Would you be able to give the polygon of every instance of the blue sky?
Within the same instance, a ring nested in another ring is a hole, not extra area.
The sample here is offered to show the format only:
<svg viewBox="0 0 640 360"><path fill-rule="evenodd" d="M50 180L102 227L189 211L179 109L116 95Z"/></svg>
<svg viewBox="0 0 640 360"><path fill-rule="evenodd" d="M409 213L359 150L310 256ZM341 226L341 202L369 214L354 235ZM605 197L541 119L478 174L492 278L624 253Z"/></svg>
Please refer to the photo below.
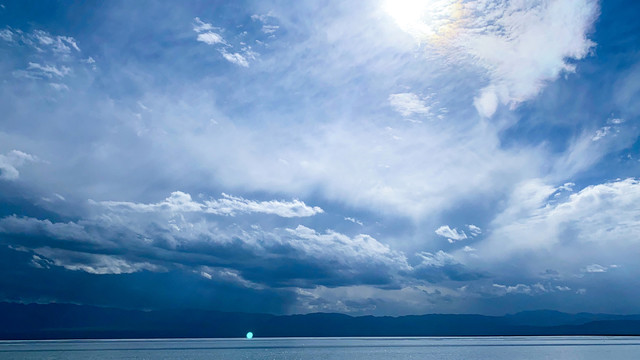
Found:
<svg viewBox="0 0 640 360"><path fill-rule="evenodd" d="M543 308L574 312L638 313L640 236L640 102L640 30L636 20L640 7L635 1L398 0L361 2L195 1L172 3L111 1L105 2L3 1L0 7L0 229L0 300L28 302L67 302L131 308L184 307L278 313L334 312L387 315L441 312L497 314Z"/></svg>

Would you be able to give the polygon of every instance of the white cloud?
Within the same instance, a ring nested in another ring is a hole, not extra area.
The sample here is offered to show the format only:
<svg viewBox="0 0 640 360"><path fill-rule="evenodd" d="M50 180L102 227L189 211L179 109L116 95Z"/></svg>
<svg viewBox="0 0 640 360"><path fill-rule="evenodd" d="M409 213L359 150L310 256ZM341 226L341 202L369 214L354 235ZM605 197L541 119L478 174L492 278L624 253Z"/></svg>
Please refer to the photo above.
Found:
<svg viewBox="0 0 640 360"><path fill-rule="evenodd" d="M68 91L69 89L70 88L66 85L61 83L52 83L54 82L48 84L54 89L58 91Z"/></svg>
<svg viewBox="0 0 640 360"><path fill-rule="evenodd" d="M83 271L88 273L100 275L111 274L126 274L133 273L145 270L157 272L165 270L161 267L147 262L133 262L111 255L81 253L73 251L48 248L42 248L34 249L34 252L45 259L39 259L41 263L45 261L72 271Z"/></svg>
<svg viewBox="0 0 640 360"><path fill-rule="evenodd" d="M472 236L474 237L479 235L482 233L482 229L476 225L470 224L466 226L468 228L471 235Z"/></svg>
<svg viewBox="0 0 640 360"><path fill-rule="evenodd" d="M248 288L257 289L264 289L266 286L244 279L238 270L227 268L216 268L208 266L202 266L201 268L200 275L210 280L213 280L235 284Z"/></svg>
<svg viewBox="0 0 640 360"><path fill-rule="evenodd" d="M608 268L608 267L597 264L591 264L582 269L581 270L581 271L589 273L602 273L607 272Z"/></svg>
<svg viewBox="0 0 640 360"><path fill-rule="evenodd" d="M603 138L608 134L611 129L611 127L609 126L604 126L596 131L596 132L592 138L592 141L597 141Z"/></svg>
<svg viewBox="0 0 640 360"><path fill-rule="evenodd" d="M415 254L421 258L421 266L442 267L452 264L457 264L458 262L453 256L441 250L435 253L425 252L420 252Z"/></svg>
<svg viewBox="0 0 640 360"><path fill-rule="evenodd" d="M73 222L64 223L60 222L54 223L47 219L43 220L27 217L18 217L14 215L0 219L0 233L12 234L41 235L45 235L57 239L66 240L87 241L94 238L88 234L83 226Z"/></svg>
<svg viewBox="0 0 640 360"><path fill-rule="evenodd" d="M14 40L14 36L13 32L9 29L2 29L4 30L0 30L0 39L1 39L8 42L13 42Z"/></svg>
<svg viewBox="0 0 640 360"><path fill-rule="evenodd" d="M468 238L465 232L461 230L457 230L456 228L451 228L447 225L444 225L435 230L435 232L438 235L447 238L449 242L460 241Z"/></svg>
<svg viewBox="0 0 640 360"><path fill-rule="evenodd" d="M520 185L512 195L509 205L492 223L490 234L485 240L475 244L479 251L480 261L486 257L487 265L501 263L505 258L514 257L519 259L520 268L524 273L538 274L546 269L557 268L563 273L570 273L579 268L584 272L605 272L608 268L597 263L608 263L635 262L628 250L639 243L640 223L640 182L635 179L625 179L587 187L561 200L551 197L556 188L537 182L528 182ZM593 264L584 267L585 262Z"/></svg>
<svg viewBox="0 0 640 360"><path fill-rule="evenodd" d="M220 44L224 44L225 42L222 36L216 33L212 32L205 32L207 33L202 33L197 35L197 41L203 42L209 45Z"/></svg>
<svg viewBox="0 0 640 360"><path fill-rule="evenodd" d="M262 32L266 34L272 34L276 32L279 28L279 26L275 25L263 25L261 29Z"/></svg>
<svg viewBox="0 0 640 360"><path fill-rule="evenodd" d="M428 52L444 54L446 58L465 63L469 62L485 69L490 76L490 84L483 88L475 99L474 104L481 115L491 118L500 103L514 106L537 95L548 81L553 81L562 73L575 72L575 66L569 61L584 59L595 45L587 36L598 14L599 9L597 0L546 0L524 1L490 0L472 0L461 3L453 0L442 0L430 2L389 1L386 11L397 21L399 26L418 40L436 50Z"/></svg>
<svg viewBox="0 0 640 360"><path fill-rule="evenodd" d="M484 4L484 17L476 19L477 31L464 34L459 45L470 55L478 65L485 67L491 77L491 84L482 90L475 103L480 114L489 117L495 112L498 100L502 103L514 106L537 95L544 86L545 82L554 80L563 72L574 72L576 67L566 60L580 60L587 56L595 44L586 37L592 27L598 13L598 1L584 0L555 0L551 1L519 2L507 1L488 2L480 1L476 5Z"/></svg>
<svg viewBox="0 0 640 360"><path fill-rule="evenodd" d="M319 233L313 229L306 227L302 225L298 225L295 229L285 229L292 237L289 244L295 248L302 250L304 254L323 259L331 263L352 266L354 271L358 271L355 266L357 263L360 266L367 264L370 266L373 264L384 265L396 270L403 270L408 271L410 267L407 263L404 254L392 250L386 245L366 234L361 234L351 237L328 229L325 233ZM331 252L326 250L331 248Z"/></svg>
<svg viewBox="0 0 640 360"><path fill-rule="evenodd" d="M206 31L210 31L214 29L215 28L211 25L213 24L203 22L199 17L195 17L194 20L193 30L198 33Z"/></svg>
<svg viewBox="0 0 640 360"><path fill-rule="evenodd" d="M76 40L72 37L64 36L54 36L45 31L39 30L35 30L33 33L33 38L38 41L40 45L43 45L51 48L54 52L62 54L67 54L71 52L71 48L79 52L81 51L77 44Z"/></svg>
<svg viewBox="0 0 640 360"><path fill-rule="evenodd" d="M302 201L295 199L291 201L255 201L233 196L226 194L220 199L207 200L201 203L192 200L191 195L177 190L162 202L149 204L129 202L110 201L92 202L114 210L124 210L142 212L164 211L179 212L200 212L217 215L234 216L238 214L258 213L267 214L271 214L286 218L299 217L306 217L320 214L324 212L320 207L314 206L308 206Z"/></svg>
<svg viewBox="0 0 640 360"><path fill-rule="evenodd" d="M474 105L479 114L485 117L490 117L494 114L497 109L499 102L498 96L495 91L493 87L488 87L481 90L480 95L474 99Z"/></svg>
<svg viewBox="0 0 640 360"><path fill-rule="evenodd" d="M302 225L292 228L264 230L258 226L243 227L235 224L221 228L217 222L207 220L204 213L176 214L169 216L162 212L145 213L143 217L136 215L118 206L117 211L100 213L77 222L59 223L31 218L7 217L0 219L0 233L9 234L30 235L29 247L40 256L51 259L54 264L68 269L100 274L130 273L144 270L153 271L163 271L174 266L192 268L206 278L235 282L248 287L257 287L257 282L250 282L241 269L249 268L251 272L275 271L279 275L279 264L299 264L302 268L309 267L306 273L297 274L294 279L280 275L268 278L266 282L280 281L297 284L311 278L316 285L318 280L315 270L321 267L324 280L331 284L347 284L360 281L391 282L399 273L411 270L403 253L392 250L369 235L361 234L352 237L330 230L321 233ZM90 253L79 250L86 248L88 241L92 245ZM222 260L228 267L217 268ZM217 249L224 249L223 255L217 255ZM113 255L115 249L126 250ZM25 236L16 239L18 245Z"/></svg>
<svg viewBox="0 0 640 360"><path fill-rule="evenodd" d="M344 220L349 221L353 223L357 224L361 226L363 226L363 223L360 221L354 218L350 217L345 217Z"/></svg>
<svg viewBox="0 0 640 360"><path fill-rule="evenodd" d="M244 67L248 67L249 65L248 61L246 57L239 53L232 53L228 52L225 50L221 50L220 52L225 59L230 62L238 65Z"/></svg>
<svg viewBox="0 0 640 360"><path fill-rule="evenodd" d="M477 251L476 250L475 248L469 246L465 246L463 249L463 251L468 253L473 252Z"/></svg>
<svg viewBox="0 0 640 360"><path fill-rule="evenodd" d="M66 66L62 66L58 67L54 65L42 65L38 63L29 62L26 70L14 72L18 77L22 76L24 77L36 79L49 78L49 79L56 78L62 78L68 75L72 72L71 68Z"/></svg>
<svg viewBox="0 0 640 360"><path fill-rule="evenodd" d="M494 289L498 291L498 294L504 295L507 294L525 294L529 295L533 292L531 286L523 284L518 284L514 286L510 286L499 284L493 284Z"/></svg>
<svg viewBox="0 0 640 360"><path fill-rule="evenodd" d="M254 21L266 22L272 17L272 13L270 12L267 14L255 14L251 15L251 19Z"/></svg>
<svg viewBox="0 0 640 360"><path fill-rule="evenodd" d="M27 162L33 162L39 160L34 156L17 150L13 150L6 154L0 154L0 179L7 180L14 180L18 179L20 174L18 168L25 164Z"/></svg>
<svg viewBox="0 0 640 360"><path fill-rule="evenodd" d="M428 115L430 112L430 107L426 105L426 102L417 95L409 92L410 93L401 93L393 94L389 95L388 101L393 108L403 116L406 117L416 114L421 115Z"/></svg>
<svg viewBox="0 0 640 360"><path fill-rule="evenodd" d="M210 213L234 216L237 213L257 213L272 214L284 217L305 217L323 213L324 212L321 208L316 206L312 207L308 206L302 201L295 199L289 202L285 201L266 201L258 202L249 200L239 197L223 194L223 198L204 202L206 206L206 212Z"/></svg>

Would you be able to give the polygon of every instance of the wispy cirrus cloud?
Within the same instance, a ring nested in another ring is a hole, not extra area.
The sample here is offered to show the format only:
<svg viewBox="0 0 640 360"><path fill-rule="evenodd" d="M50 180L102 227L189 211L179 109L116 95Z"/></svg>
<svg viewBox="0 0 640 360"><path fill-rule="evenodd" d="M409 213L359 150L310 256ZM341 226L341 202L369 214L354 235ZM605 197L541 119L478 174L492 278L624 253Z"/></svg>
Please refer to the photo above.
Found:
<svg viewBox="0 0 640 360"><path fill-rule="evenodd" d="M574 61L584 59L596 45L588 36L599 13L599 5L596 0L546 1L519 2L478 0L461 2L450 0L423 3L415 2L388 3L387 12L397 20L399 26L436 53L453 62L473 64L484 69L489 76L489 84L480 90L473 103L481 116L490 117L496 112L498 105L503 104L513 107L536 96L548 82L554 80L563 73L571 73L575 71Z"/></svg>
<svg viewBox="0 0 640 360"><path fill-rule="evenodd" d="M222 29L215 27L210 23L206 23L197 17L194 20L193 29L197 34L197 41L202 42L208 45L216 45L219 52L222 56L227 61L243 67L249 67L249 60L256 60L257 53L252 50L251 46L241 43L240 50L238 51L229 51L235 47L225 40L220 33Z"/></svg>

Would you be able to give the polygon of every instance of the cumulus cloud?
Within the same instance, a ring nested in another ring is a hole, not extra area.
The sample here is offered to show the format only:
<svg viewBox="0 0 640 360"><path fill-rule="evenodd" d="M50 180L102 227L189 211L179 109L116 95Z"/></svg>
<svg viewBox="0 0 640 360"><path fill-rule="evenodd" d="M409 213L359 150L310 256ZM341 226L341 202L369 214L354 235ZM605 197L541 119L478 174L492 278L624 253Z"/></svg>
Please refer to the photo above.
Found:
<svg viewBox="0 0 640 360"><path fill-rule="evenodd" d="M14 180L18 179L20 174L18 168L24 165L25 163L37 161L37 157L23 152L18 150L13 150L5 154L0 154L0 179L7 180Z"/></svg>
<svg viewBox="0 0 640 360"><path fill-rule="evenodd" d="M410 93L398 93L389 95L388 101L395 111L406 117L416 114L421 115L428 115L430 112L430 107L426 103L425 99L420 98L418 95L408 92Z"/></svg>
<svg viewBox="0 0 640 360"><path fill-rule="evenodd" d="M564 273L571 273L579 269L583 272L605 272L608 268L598 263L612 263L618 260L632 262L627 249L638 242L637 234L640 230L640 208L636 205L640 200L640 181L630 178L589 186L561 200L551 196L558 189L539 182L528 182L520 185L512 195L510 205L493 221L490 235L485 240L475 244L482 257L488 257L492 259L513 257L520 258L520 269L538 273L552 266L562 267ZM592 262L592 265L584 266L584 262Z"/></svg>
<svg viewBox="0 0 640 360"><path fill-rule="evenodd" d="M279 201L275 200L267 201L254 201L222 193L222 199L217 199L207 200L202 203L197 202L192 199L191 195L177 190L162 202L146 204L142 203L110 201L92 202L114 210L126 210L142 212L167 211L176 212L202 212L210 214L232 216L239 214L258 213L267 214L271 214L287 218L312 216L325 212L320 207L314 206L308 206L302 201L295 199L291 201Z"/></svg>
<svg viewBox="0 0 640 360"><path fill-rule="evenodd" d="M99 274L116 274L146 271L156 272L179 268L187 268L217 281L232 281L244 287L257 288L285 286L306 287L322 284L329 286L356 284L384 285L397 284L401 273L409 273L411 268L402 252L397 252L367 234L350 236L331 230L320 232L302 225L282 228L268 228L244 223L222 224L210 215L229 215L239 213L275 214L284 217L309 216L323 211L319 208L306 206L302 201L273 201L257 202L230 196L197 203L187 193L175 192L162 202L147 204L128 202L96 202L92 216L69 222L58 222L30 217L10 216L0 219L0 231L3 242L28 248L45 261L35 261L42 266L49 264L71 270Z"/></svg>
<svg viewBox="0 0 640 360"><path fill-rule="evenodd" d="M451 244L455 241L460 241L468 238L465 232L461 230L457 230L456 228L451 228L447 225L444 225L435 230L435 232L438 236L445 237Z"/></svg>

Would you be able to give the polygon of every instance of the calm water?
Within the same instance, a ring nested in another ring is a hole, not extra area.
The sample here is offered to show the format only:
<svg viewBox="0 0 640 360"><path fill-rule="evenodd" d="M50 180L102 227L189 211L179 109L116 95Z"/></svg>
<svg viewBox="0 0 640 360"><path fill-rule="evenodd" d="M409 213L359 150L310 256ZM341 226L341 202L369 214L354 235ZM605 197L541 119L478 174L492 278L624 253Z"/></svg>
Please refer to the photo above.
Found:
<svg viewBox="0 0 640 360"><path fill-rule="evenodd" d="M264 359L344 359L352 360L368 359L437 359L441 360L458 359L490 359L494 360L509 359L551 359L556 360L571 359L640 360L640 338L634 337L486 337L482 338L340 338L238 339L131 340L15 341L0 341L0 359L80 359L91 360L124 359Z"/></svg>

